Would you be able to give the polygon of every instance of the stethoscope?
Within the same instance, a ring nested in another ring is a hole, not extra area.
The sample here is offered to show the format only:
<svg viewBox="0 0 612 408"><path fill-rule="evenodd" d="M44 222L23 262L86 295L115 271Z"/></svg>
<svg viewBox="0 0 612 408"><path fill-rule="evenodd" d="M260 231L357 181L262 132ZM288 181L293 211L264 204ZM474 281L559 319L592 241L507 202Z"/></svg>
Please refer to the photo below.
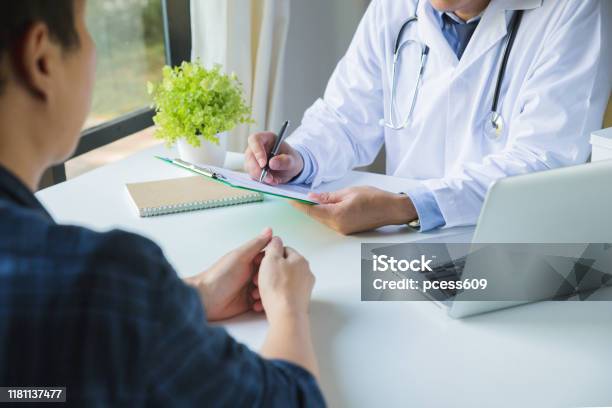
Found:
<svg viewBox="0 0 612 408"><path fill-rule="evenodd" d="M381 124L393 130L401 130L406 128L409 124L415 106L418 93L429 52L428 46L416 40L409 39L403 42L401 40L404 32L411 23L418 21L418 16L416 15L407 20L401 27L395 42L393 60L391 86L391 94L389 102L389 121L381 119ZM409 110L405 120L400 125L395 121L397 104L397 71L400 60L400 54L404 47L411 44L416 44L421 50L420 63L412 97ZM491 110L485 121L485 133L492 139L498 139L501 135L505 127L505 122L501 114L498 110L501 91L501 87L505 75L507 64L516 36L522 17L522 10L515 12L510 23L509 33L500 67L498 72Z"/></svg>

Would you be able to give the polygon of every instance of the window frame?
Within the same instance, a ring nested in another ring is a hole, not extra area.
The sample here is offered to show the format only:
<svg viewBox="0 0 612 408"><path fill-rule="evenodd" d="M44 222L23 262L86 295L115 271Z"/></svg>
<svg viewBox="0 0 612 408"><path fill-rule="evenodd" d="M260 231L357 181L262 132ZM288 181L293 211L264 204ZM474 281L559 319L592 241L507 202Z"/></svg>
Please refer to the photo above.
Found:
<svg viewBox="0 0 612 408"><path fill-rule="evenodd" d="M82 131L76 150L68 160L128 136L153 125L154 108L144 107ZM167 65L175 66L179 65L184 61L190 60L191 46L190 0L161 0L163 22L164 26L165 60ZM51 167L53 185L66 180L65 162Z"/></svg>

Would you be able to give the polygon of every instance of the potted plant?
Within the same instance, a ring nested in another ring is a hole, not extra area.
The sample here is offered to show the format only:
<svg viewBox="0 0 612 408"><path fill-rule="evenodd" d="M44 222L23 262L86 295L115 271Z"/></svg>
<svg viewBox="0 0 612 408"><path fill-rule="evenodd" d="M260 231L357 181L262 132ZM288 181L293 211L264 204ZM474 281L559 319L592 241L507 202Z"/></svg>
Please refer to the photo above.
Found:
<svg viewBox="0 0 612 408"><path fill-rule="evenodd" d="M225 158L227 132L239 124L252 123L251 110L244 101L242 87L235 74L228 75L221 72L221 66L216 65L209 70L197 62L183 62L180 66L173 68L167 66L163 68L162 80L156 84L148 83L148 89L153 101L156 113L153 119L156 126L155 137L165 140L168 146L178 144L179 155L181 159L194 163L223 166Z"/></svg>

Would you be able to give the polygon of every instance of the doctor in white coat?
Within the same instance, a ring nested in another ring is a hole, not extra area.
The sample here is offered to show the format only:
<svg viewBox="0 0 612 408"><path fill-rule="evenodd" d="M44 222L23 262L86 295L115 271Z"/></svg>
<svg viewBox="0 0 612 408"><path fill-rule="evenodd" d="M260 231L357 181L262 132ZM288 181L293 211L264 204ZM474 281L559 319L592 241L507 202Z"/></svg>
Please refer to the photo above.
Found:
<svg viewBox="0 0 612 408"><path fill-rule="evenodd" d="M312 195L321 204L316 206L296 205L315 218L344 234L372 229L385 225L419 222L421 230L475 224L489 186L501 178L583 163L590 155L589 132L600 128L611 88L610 41L603 1L594 0L373 0L362 21L347 52L331 77L323 99L317 100L305 114L301 125L281 148L281 154L270 160L266 183L309 183L314 186L340 178L353 168L370 164L383 144L386 148L386 174L421 181L402 192L386 192L373 187L356 187L332 193ZM271 132L250 135L245 168L254 179L259 177L275 138Z"/></svg>

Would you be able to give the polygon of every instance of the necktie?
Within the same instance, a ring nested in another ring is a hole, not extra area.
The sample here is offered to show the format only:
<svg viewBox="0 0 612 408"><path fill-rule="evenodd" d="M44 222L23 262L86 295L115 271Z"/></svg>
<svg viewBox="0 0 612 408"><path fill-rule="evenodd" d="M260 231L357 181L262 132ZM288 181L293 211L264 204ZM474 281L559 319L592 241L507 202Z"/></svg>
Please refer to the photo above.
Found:
<svg viewBox="0 0 612 408"><path fill-rule="evenodd" d="M458 41L457 48L455 51L458 58L460 60L471 38L479 23L480 19L469 23L460 23L452 19L448 15L444 14L444 17L447 24L453 25L456 31Z"/></svg>

